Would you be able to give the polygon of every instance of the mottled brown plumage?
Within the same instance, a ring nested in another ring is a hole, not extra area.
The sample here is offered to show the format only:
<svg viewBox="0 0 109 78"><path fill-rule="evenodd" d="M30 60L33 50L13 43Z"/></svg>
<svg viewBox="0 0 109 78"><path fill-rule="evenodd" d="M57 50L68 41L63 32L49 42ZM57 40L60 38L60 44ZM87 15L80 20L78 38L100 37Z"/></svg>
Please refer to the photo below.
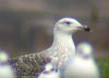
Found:
<svg viewBox="0 0 109 78"><path fill-rule="evenodd" d="M17 78L22 78L27 76L27 77L31 78L32 75L33 77L37 75L37 77L39 73L43 71L44 67L45 64L50 62L50 58L47 56L43 55L43 53L34 53L36 54L32 53L34 54L29 54L18 57L11 59L11 62L16 71Z"/></svg>

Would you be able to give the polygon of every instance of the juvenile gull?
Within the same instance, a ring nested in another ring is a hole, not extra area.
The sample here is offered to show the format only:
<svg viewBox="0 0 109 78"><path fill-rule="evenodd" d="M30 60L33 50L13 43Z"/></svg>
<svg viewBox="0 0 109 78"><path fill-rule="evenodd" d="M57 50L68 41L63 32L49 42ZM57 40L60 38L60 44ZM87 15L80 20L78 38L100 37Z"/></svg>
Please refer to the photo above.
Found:
<svg viewBox="0 0 109 78"><path fill-rule="evenodd" d="M43 72L41 72L41 73L38 77L39 78L60 78L60 74L58 69L51 64L49 63L48 62L45 66L45 68ZM37 77L36 77L36 78L37 78Z"/></svg>
<svg viewBox="0 0 109 78"><path fill-rule="evenodd" d="M4 52L0 52L0 78L14 78L15 76L14 72L11 65L10 66L8 62L9 56Z"/></svg>
<svg viewBox="0 0 109 78"><path fill-rule="evenodd" d="M33 75L33 77L36 73L37 71L37 74L41 72L43 69L44 64L49 63L47 62L51 62L54 65L58 67L62 67L62 66L69 58L74 56L75 54L75 46L72 38L72 34L73 34L77 31L81 30L90 31L90 28L88 26L80 24L76 19L72 18L63 18L61 19L55 24L53 32L53 42L50 48L47 49L41 52L39 52L23 55L19 57L17 57L13 59L10 60L12 61L14 66L16 67L17 75L17 76L21 78L23 76L29 76Z"/></svg>
<svg viewBox="0 0 109 78"><path fill-rule="evenodd" d="M79 44L77 48L76 55L72 60L70 60L66 68L64 77L67 78L99 78L99 71L96 63L94 59L94 57L92 52L93 52L92 46L89 44L85 42L86 43L83 43Z"/></svg>

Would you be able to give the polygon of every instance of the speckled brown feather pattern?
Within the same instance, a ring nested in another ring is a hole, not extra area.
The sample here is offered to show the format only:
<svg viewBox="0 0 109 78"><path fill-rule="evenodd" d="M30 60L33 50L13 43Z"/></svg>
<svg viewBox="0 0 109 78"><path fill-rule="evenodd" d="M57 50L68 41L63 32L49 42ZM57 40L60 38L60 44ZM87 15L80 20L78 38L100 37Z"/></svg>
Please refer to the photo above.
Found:
<svg viewBox="0 0 109 78"><path fill-rule="evenodd" d="M46 56L42 53L32 53L34 54L29 54L21 56L17 58L18 57L11 59L11 60L13 67L15 67L17 77L15 78L25 78L26 77L31 78L33 75L33 78L34 78L35 75L37 77L40 73L41 72L44 70L44 65L49 62L50 62L50 58L47 56Z"/></svg>

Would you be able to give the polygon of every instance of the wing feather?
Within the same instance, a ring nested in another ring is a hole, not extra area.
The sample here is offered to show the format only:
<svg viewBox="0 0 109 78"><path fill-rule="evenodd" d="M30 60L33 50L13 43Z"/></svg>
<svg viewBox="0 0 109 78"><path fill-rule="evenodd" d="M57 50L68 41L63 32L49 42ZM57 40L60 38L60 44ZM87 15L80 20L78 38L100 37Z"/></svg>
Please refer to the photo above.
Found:
<svg viewBox="0 0 109 78"><path fill-rule="evenodd" d="M23 78L23 76L29 76L27 77L31 76L35 76L36 75L37 77L39 73L40 75L40 71L41 73L44 69L44 66L45 64L50 62L51 60L51 58L50 57L45 55L45 53L31 53L33 54L29 54L18 57L11 59L11 62L12 64L15 68L17 76L17 78Z"/></svg>

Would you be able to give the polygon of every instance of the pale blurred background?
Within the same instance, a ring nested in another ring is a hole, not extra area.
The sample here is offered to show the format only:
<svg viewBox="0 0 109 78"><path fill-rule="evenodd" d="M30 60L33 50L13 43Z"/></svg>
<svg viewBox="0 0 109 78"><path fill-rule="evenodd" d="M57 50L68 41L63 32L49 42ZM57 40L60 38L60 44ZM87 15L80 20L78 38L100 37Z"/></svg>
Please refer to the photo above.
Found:
<svg viewBox="0 0 109 78"><path fill-rule="evenodd" d="M13 57L29 53L36 52L43 50L47 48L51 45L53 34L52 36L53 25L61 18L66 16L70 16L75 18L79 20L82 24L86 24L91 27L93 32L91 33L81 32L77 32L79 33L75 34L74 39L76 45L81 42L84 41L88 42L92 44L96 52L97 56L102 56L104 57L109 56L109 0L0 0L0 50L3 50L11 53L12 58Z"/></svg>

